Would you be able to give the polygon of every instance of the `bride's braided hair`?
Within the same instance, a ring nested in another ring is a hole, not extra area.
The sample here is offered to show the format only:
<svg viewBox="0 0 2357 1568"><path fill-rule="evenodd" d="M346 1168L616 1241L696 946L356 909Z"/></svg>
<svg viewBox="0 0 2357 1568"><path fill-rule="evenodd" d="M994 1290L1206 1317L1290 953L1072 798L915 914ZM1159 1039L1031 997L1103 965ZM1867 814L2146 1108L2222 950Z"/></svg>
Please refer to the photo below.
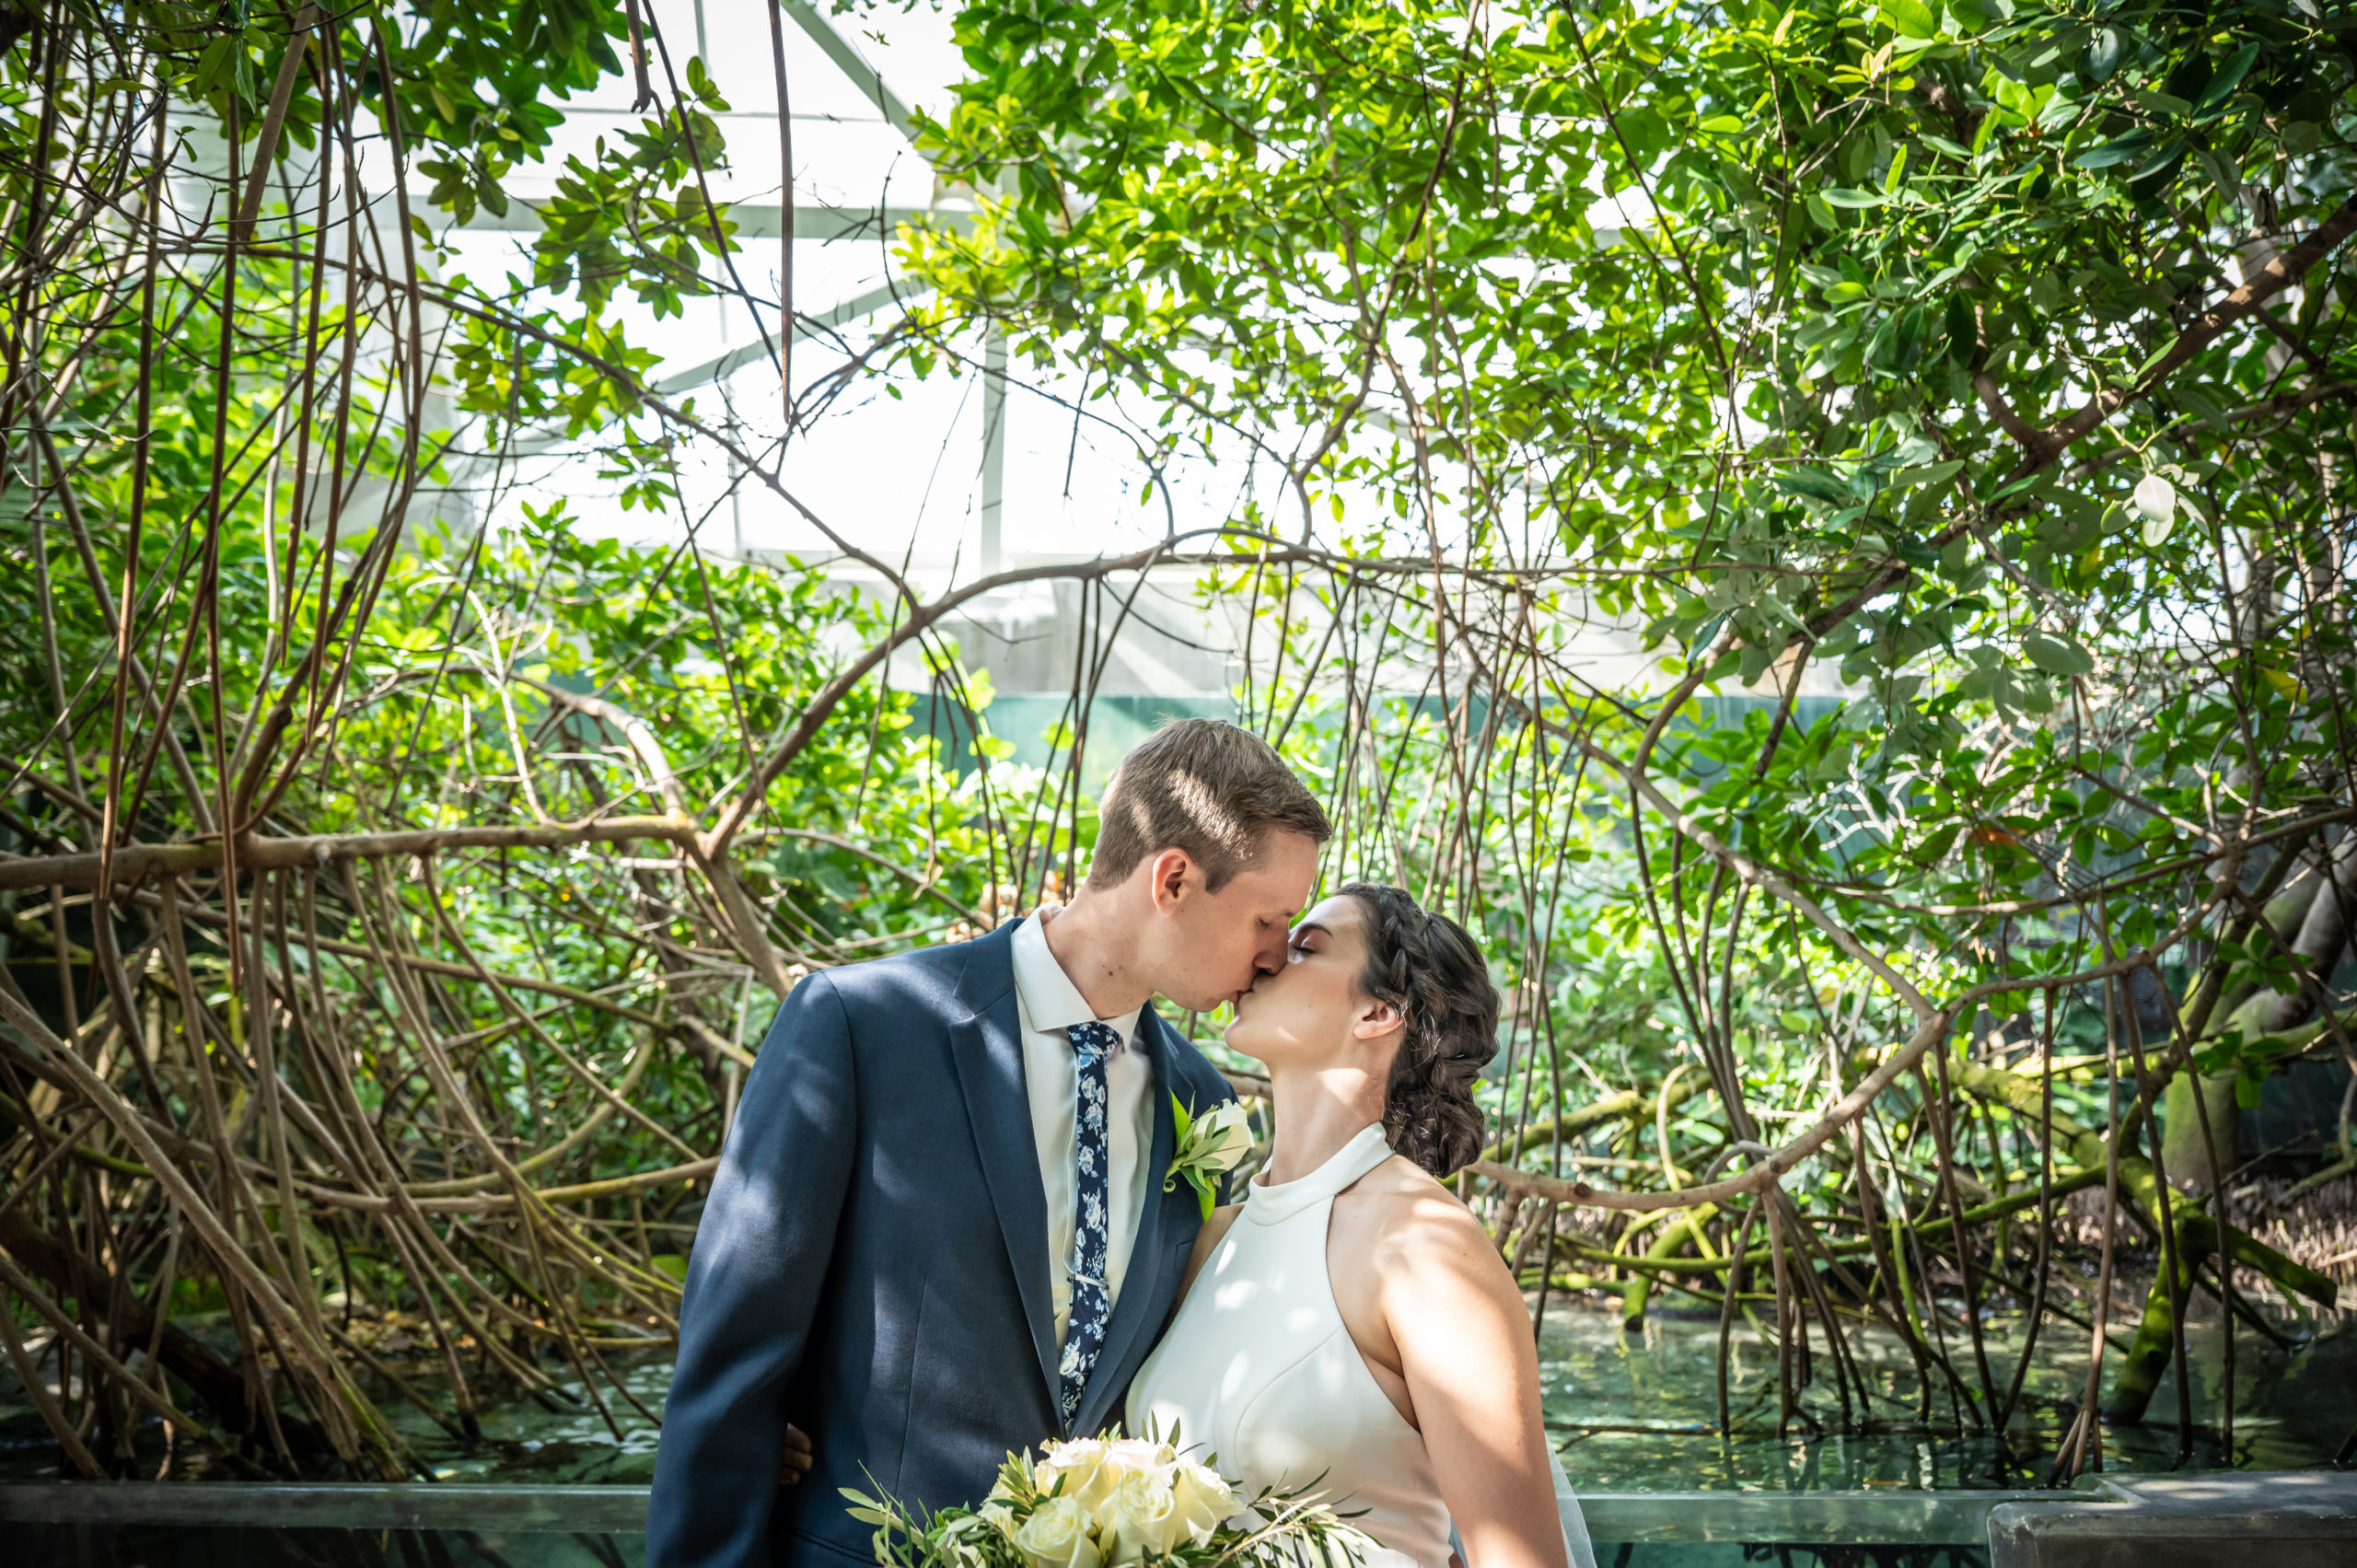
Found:
<svg viewBox="0 0 2357 1568"><path fill-rule="evenodd" d="M1473 1098L1473 1084L1496 1052L1500 998L1478 947L1464 928L1445 916L1426 912L1402 889L1353 883L1339 890L1356 900L1363 912L1366 960L1359 986L1370 998L1390 1004L1403 1017L1403 1036L1388 1076L1383 1121L1389 1146L1436 1177L1446 1177L1479 1156L1484 1143L1484 1120Z"/></svg>

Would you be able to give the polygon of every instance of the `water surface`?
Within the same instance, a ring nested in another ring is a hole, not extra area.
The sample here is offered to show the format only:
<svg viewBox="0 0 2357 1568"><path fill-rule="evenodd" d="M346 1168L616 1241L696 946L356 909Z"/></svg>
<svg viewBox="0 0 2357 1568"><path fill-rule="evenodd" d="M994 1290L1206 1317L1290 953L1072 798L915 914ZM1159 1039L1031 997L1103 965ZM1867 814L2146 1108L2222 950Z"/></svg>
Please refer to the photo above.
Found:
<svg viewBox="0 0 2357 1568"><path fill-rule="evenodd" d="M1868 1431L1842 1434L1831 1366L1817 1341L1813 1380L1797 1391L1800 1417L1780 1436L1775 1351L1741 1322L1731 1336L1730 1438L1716 1432L1716 1317L1655 1308L1641 1332L1624 1334L1608 1303L1556 1298L1545 1313L1539 1347L1549 1423L1574 1486L1585 1491L1934 1489L2040 1485L2084 1386L2088 1344L2083 1330L2043 1330L2003 1462L1993 1436L1960 1428L1961 1402L1937 1396L1925 1422L1915 1368L1897 1337L1878 1330L1852 1330L1849 1342L1871 1394ZM652 1479L656 1428L607 1385L598 1388L611 1424L569 1373L545 1405L505 1392L480 1411L481 1440L463 1443L387 1390L386 1417L443 1480L644 1484ZM2326 1465L2357 1423L2357 1325L2287 1316L2274 1326L2291 1342L2282 1347L2247 1330L2238 1335L2233 1466L2253 1469ZM2176 1467L2179 1441L2175 1378L2165 1378L2143 1426L2106 1428L2107 1468L2165 1471ZM58 1451L13 1380L0 1369L0 1480L57 1476ZM2224 1468L2217 1420L2223 1350L2215 1322L2195 1323L2189 1347L2194 1469ZM609 1360L637 1403L659 1412L670 1376L668 1353ZM2018 1359L2019 1336L2010 1325L1992 1320L1985 1334L1991 1374L2002 1392ZM430 1400L447 1400L435 1359L404 1356L403 1374ZM192 1479L209 1475L193 1446L182 1442L173 1474ZM1948 1349L1967 1383L1979 1383L1968 1344L1952 1331ZM140 1451L161 1446L144 1433Z"/></svg>
<svg viewBox="0 0 2357 1568"><path fill-rule="evenodd" d="M1898 1337L1880 1329L1851 1330L1846 1338L1871 1398L1866 1434L1842 1434L1832 1365L1816 1335L1813 1381L1796 1393L1801 1414L1780 1437L1776 1351L1739 1320L1730 1337L1730 1439L1717 1434L1717 1315L1652 1312L1642 1333L1622 1333L1617 1313L1578 1302L1550 1307L1539 1339L1547 1416L1574 1487L1590 1491L2023 1487L2045 1482L2057 1445L2083 1399L2090 1345L2086 1330L2048 1324L2041 1331L2005 1445L1974 1429L1966 1401L1936 1393L1926 1423L1917 1369ZM2194 1423L2191 1468L2295 1469L2328 1464L2357 1422L2357 1334L2345 1320L2280 1319L2275 1326L2292 1343L2282 1348L2246 1327L2235 1339L2234 1456L2225 1458L2219 1430L2223 1348L2215 1320L2189 1329L2189 1386ZM2140 1426L2105 1427L2106 1468L2160 1472L2178 1468L2178 1404L2173 1368ZM1991 1379L2002 1400L2020 1359L2017 1326L1993 1319L1983 1330ZM1969 1389L1979 1390L1979 1369L1968 1338L1955 1328L1947 1335L1949 1358ZM2118 1345L2107 1354L2106 1387L2119 1364Z"/></svg>

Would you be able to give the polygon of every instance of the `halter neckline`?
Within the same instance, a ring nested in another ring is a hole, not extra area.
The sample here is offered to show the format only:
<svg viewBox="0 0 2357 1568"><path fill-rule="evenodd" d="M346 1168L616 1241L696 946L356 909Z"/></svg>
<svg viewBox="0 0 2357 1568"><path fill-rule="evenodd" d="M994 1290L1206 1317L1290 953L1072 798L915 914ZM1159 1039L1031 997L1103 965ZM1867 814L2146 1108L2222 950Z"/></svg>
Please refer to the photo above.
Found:
<svg viewBox="0 0 2357 1568"><path fill-rule="evenodd" d="M1392 1155L1380 1122L1365 1125L1314 1171L1287 1183L1267 1185L1257 1178L1248 1185L1244 1216L1260 1225L1273 1225L1289 1218L1319 1202L1330 1200L1388 1158Z"/></svg>

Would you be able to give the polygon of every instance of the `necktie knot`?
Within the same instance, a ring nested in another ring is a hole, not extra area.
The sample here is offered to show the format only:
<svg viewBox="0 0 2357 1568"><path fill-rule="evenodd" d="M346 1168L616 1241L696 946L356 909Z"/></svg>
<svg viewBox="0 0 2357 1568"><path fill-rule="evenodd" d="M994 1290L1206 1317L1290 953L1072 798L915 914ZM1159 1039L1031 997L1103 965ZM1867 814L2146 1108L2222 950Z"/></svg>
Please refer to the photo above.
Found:
<svg viewBox="0 0 2357 1568"><path fill-rule="evenodd" d="M1066 1027L1066 1032L1082 1065L1086 1066L1119 1053L1122 1048L1121 1037L1112 1026L1097 1021L1089 1021Z"/></svg>

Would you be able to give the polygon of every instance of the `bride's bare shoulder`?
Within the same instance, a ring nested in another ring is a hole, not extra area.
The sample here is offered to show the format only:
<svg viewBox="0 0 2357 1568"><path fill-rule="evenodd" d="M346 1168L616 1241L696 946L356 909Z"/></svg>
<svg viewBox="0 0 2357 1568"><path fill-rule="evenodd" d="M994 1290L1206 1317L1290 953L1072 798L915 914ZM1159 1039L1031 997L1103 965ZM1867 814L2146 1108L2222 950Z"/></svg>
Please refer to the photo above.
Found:
<svg viewBox="0 0 2357 1568"><path fill-rule="evenodd" d="M1495 1250L1480 1223L1451 1190L1411 1161L1395 1155L1344 1194L1344 1201L1357 1198L1359 1229L1372 1247L1402 1260L1427 1266L1446 1260L1494 1260Z"/></svg>

